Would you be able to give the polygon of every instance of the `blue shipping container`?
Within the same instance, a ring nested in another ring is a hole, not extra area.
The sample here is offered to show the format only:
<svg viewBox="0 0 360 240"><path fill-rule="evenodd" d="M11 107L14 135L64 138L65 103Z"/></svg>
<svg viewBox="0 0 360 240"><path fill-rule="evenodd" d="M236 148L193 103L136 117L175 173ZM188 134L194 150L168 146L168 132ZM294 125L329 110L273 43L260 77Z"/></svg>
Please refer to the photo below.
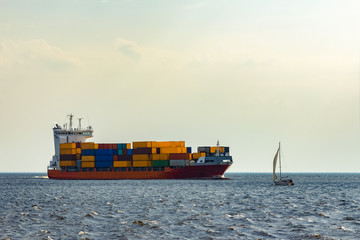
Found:
<svg viewBox="0 0 360 240"><path fill-rule="evenodd" d="M113 155L97 155L96 157L95 155L95 160L96 162L100 161L104 162L102 161L113 161Z"/></svg>
<svg viewBox="0 0 360 240"><path fill-rule="evenodd" d="M132 155L132 149L127 149L127 155Z"/></svg>
<svg viewBox="0 0 360 240"><path fill-rule="evenodd" d="M95 150L93 149L83 149L81 153L83 156L91 156L95 155Z"/></svg>
<svg viewBox="0 0 360 240"><path fill-rule="evenodd" d="M105 161L103 162L95 162L95 167L113 167L113 161Z"/></svg>
<svg viewBox="0 0 360 240"><path fill-rule="evenodd" d="M191 147L187 147L187 153L192 153L192 151Z"/></svg>
<svg viewBox="0 0 360 240"><path fill-rule="evenodd" d="M113 155L114 153L113 149L97 149L96 148L95 153L96 156L101 155Z"/></svg>
<svg viewBox="0 0 360 240"><path fill-rule="evenodd" d="M120 143L119 145L118 143L118 147L119 151L121 149L126 149L127 145L126 143Z"/></svg>

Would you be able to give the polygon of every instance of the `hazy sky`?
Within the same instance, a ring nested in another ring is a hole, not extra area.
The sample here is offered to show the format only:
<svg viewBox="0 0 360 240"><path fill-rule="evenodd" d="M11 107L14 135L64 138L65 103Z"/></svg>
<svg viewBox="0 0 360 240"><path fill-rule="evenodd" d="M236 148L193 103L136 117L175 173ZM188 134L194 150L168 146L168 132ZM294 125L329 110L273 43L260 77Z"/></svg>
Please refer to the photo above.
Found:
<svg viewBox="0 0 360 240"><path fill-rule="evenodd" d="M57 0L0 0L0 172L44 172L54 152L52 129L54 122L65 123L67 114L74 113L76 117L84 117L84 125L90 123L95 131L94 142L128 142L144 140L185 140L187 146L215 145L218 138L222 145L228 145L235 162L229 171L238 172L272 172L272 161L279 141L282 141L285 170L291 172L360 172L360 109L359 105L360 61L360 1L356 0L272 0L221 0L180 0L125 0L121 1Z"/></svg>

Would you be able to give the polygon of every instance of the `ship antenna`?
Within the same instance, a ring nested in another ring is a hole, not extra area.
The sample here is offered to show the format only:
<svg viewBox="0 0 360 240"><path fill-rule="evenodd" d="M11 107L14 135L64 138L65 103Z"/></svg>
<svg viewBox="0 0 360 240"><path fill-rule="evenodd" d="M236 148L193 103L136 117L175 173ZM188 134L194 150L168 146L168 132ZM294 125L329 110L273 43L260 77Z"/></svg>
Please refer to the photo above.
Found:
<svg viewBox="0 0 360 240"><path fill-rule="evenodd" d="M84 118L78 118L79 122L79 130L81 130L81 120Z"/></svg>
<svg viewBox="0 0 360 240"><path fill-rule="evenodd" d="M72 114L70 114L68 115L69 119L69 130L72 130L72 119L74 115Z"/></svg>

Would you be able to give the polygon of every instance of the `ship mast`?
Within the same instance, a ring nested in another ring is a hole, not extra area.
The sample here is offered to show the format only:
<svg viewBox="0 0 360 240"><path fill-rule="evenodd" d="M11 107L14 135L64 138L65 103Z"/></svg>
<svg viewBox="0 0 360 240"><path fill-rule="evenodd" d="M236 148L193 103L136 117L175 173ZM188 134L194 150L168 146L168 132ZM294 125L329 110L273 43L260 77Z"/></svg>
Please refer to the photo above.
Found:
<svg viewBox="0 0 360 240"><path fill-rule="evenodd" d="M220 156L219 145L219 140L217 140L217 149L216 156Z"/></svg>
<svg viewBox="0 0 360 240"><path fill-rule="evenodd" d="M78 127L80 131L81 129L81 120L84 118L78 118L79 122L79 127Z"/></svg>

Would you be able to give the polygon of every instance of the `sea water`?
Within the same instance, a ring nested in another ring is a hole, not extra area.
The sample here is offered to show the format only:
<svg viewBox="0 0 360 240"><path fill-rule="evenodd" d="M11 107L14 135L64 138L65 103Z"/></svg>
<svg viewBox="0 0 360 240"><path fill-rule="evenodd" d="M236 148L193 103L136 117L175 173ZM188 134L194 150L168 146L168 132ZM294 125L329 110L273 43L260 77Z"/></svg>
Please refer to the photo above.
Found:
<svg viewBox="0 0 360 240"><path fill-rule="evenodd" d="M228 173L225 180L54 180L43 178L47 174L0 174L0 239L172 239L360 239L360 174L291 174L295 184L294 186L274 186L272 180L272 174Z"/></svg>

